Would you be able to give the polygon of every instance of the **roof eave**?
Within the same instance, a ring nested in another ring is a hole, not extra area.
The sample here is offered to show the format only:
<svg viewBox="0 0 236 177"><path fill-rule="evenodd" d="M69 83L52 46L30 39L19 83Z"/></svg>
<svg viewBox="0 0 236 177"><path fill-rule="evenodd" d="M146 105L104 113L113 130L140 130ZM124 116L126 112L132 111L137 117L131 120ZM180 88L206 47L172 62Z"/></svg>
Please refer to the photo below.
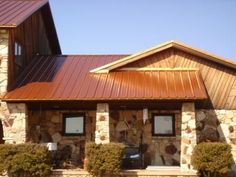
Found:
<svg viewBox="0 0 236 177"><path fill-rule="evenodd" d="M6 25L0 25L0 28L4 29L7 28L16 28L17 26L17 24L13 24L9 25L10 24Z"/></svg>
<svg viewBox="0 0 236 177"><path fill-rule="evenodd" d="M6 102L41 102L62 101L128 101L126 100L133 101L139 101L137 100L144 101L142 100L151 101L169 101L171 100L176 101L174 100L181 101L188 101L192 100L197 101L203 101L208 99L208 97L192 97L188 98L119 98L113 99L115 98L94 99L93 98L89 99L85 98L87 99L80 98L82 99L5 99L1 99L1 101Z"/></svg>
<svg viewBox="0 0 236 177"><path fill-rule="evenodd" d="M176 48L187 52L198 56L201 57L206 58L214 62L217 62L221 64L225 65L234 69L236 69L236 62L233 61L229 59L217 56L208 52L195 48L192 47L184 44L183 43L174 41L172 46Z"/></svg>

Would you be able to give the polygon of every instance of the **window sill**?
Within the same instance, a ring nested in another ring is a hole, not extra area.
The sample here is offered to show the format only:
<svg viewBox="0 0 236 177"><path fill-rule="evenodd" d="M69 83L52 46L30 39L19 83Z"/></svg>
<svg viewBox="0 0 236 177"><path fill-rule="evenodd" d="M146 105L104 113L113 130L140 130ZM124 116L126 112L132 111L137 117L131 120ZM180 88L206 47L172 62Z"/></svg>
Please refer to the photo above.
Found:
<svg viewBox="0 0 236 177"><path fill-rule="evenodd" d="M175 136L152 136L153 141L154 140L161 139L176 139L181 137L178 135Z"/></svg>

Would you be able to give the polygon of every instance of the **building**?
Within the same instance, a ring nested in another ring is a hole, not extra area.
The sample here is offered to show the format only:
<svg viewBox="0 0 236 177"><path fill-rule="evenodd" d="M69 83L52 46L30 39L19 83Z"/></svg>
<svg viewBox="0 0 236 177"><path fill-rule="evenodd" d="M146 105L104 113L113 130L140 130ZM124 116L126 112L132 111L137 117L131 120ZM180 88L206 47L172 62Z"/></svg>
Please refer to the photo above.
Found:
<svg viewBox="0 0 236 177"><path fill-rule="evenodd" d="M236 67L236 63L176 41L170 41L131 55L62 55L48 1L44 0L32 1L0 0L0 68L1 118L0 134L1 142L14 143L22 143L29 142L42 143L53 142L58 144L58 149L62 150L66 147L70 147L72 161L82 161L85 142L92 141L99 143L120 142L124 143L133 150L138 147L142 147L142 167L163 166L179 166L182 171L192 171L190 160L193 148L197 143L208 139L215 141L223 141L233 145L232 155L236 158ZM138 168L134 163L130 168Z"/></svg>

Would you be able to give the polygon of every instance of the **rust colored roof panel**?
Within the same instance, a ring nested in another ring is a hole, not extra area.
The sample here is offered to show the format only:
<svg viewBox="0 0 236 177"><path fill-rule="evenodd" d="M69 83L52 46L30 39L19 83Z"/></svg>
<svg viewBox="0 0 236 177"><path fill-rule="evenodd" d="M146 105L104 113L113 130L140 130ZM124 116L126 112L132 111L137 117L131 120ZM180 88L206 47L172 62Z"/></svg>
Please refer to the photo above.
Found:
<svg viewBox="0 0 236 177"><path fill-rule="evenodd" d="M10 101L32 101L55 100L124 100L128 99L133 100L151 99L149 100L178 99L184 100L195 99L206 99L207 97L206 91L199 71L195 70L165 70L143 71L115 71L108 73L95 74L88 72L92 69L113 61L118 60L126 55L80 55L60 56L37 56L16 81L12 87L12 91L7 92L1 100Z"/></svg>
<svg viewBox="0 0 236 177"><path fill-rule="evenodd" d="M17 26L37 10L48 2L48 0L0 0L0 27L15 27Z"/></svg>

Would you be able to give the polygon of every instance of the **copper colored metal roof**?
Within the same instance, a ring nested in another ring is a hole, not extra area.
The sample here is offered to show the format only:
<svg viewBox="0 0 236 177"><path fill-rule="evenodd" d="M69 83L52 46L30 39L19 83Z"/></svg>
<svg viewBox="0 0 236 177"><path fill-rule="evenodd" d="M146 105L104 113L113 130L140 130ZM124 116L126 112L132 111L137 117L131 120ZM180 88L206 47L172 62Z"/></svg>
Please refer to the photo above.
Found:
<svg viewBox="0 0 236 177"><path fill-rule="evenodd" d="M0 0L0 27L15 27L17 26L32 14L37 10L48 2L48 0Z"/></svg>
<svg viewBox="0 0 236 177"><path fill-rule="evenodd" d="M152 100L179 99L183 100L196 99L205 99L207 96L203 82L199 72L196 70L169 70L147 71L115 71L108 73L95 74L88 72L93 69L126 56L124 55L79 55L75 56L37 56L21 75L13 86L13 90L7 93L2 99L8 101L59 100L139 100L148 99Z"/></svg>

